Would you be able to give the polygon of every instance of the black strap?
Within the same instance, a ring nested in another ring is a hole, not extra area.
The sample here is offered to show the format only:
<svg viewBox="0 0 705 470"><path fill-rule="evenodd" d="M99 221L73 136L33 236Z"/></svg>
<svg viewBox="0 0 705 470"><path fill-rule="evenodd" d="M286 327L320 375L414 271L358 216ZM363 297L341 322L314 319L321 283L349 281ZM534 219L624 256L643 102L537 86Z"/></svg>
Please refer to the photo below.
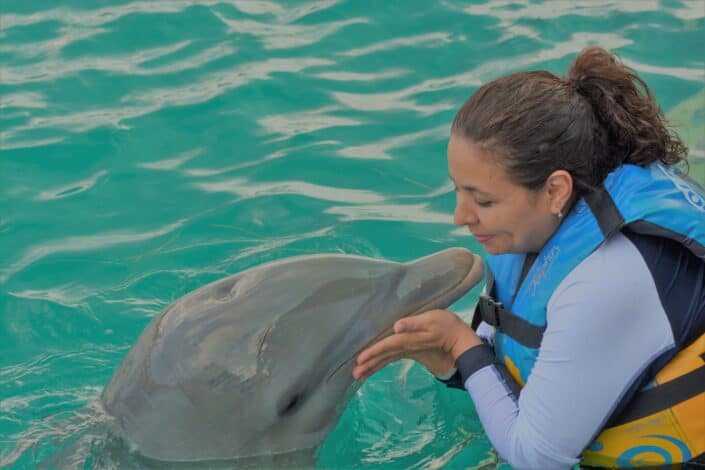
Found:
<svg viewBox="0 0 705 470"><path fill-rule="evenodd" d="M484 342L481 344L470 348L458 356L455 362L456 367L461 377L463 383L474 373L486 366L500 363L494 352L490 346Z"/></svg>
<svg viewBox="0 0 705 470"><path fill-rule="evenodd" d="M496 297L494 286L494 277L491 271L485 263L484 268L484 274L486 282L480 296L485 295L492 297ZM478 302L475 309L471 323L471 327L475 332L483 320L481 308L481 304Z"/></svg>
<svg viewBox="0 0 705 470"><path fill-rule="evenodd" d="M692 458L687 464L688 464L690 469L692 470L701 469L705 469L705 452L704 452L698 456Z"/></svg>
<svg viewBox="0 0 705 470"><path fill-rule="evenodd" d="M456 369L453 375L447 379L443 379L437 376L433 376L438 380L450 388L455 388L465 390L464 382L471 374L485 366L491 364L501 365L501 362L497 359L491 346L483 339L482 345L470 348L459 356L455 363Z"/></svg>
<svg viewBox="0 0 705 470"><path fill-rule="evenodd" d="M538 253L527 253L525 256L524 262L522 266L522 271L519 279L517 283L516 291L514 295L516 297L525 279L538 256Z"/></svg>
<svg viewBox="0 0 705 470"><path fill-rule="evenodd" d="M459 389L464 391L465 390L463 382L459 370L456 369L455 373L451 377L447 379L443 379L435 376L436 379L446 385L446 387L451 388Z"/></svg>
<svg viewBox="0 0 705 470"><path fill-rule="evenodd" d="M487 295L480 295L478 306L482 317L485 322L491 325L501 332L511 337L516 341L525 346L532 348L539 348L546 327L534 325L503 307L501 303L496 301Z"/></svg>
<svg viewBox="0 0 705 470"><path fill-rule="evenodd" d="M534 325L504 308L501 302L496 302L493 297L495 296L494 282L494 278L490 270L486 270L486 283L484 291L479 297L479 301L476 310L476 314L473 320L474 328L478 327L475 324L478 317L501 332L508 335L521 344L531 348L539 348L546 327ZM525 260L525 265L533 263L533 259L531 259L528 264ZM480 315L476 315L479 310Z"/></svg>
<svg viewBox="0 0 705 470"><path fill-rule="evenodd" d="M616 426L639 419L666 409L691 398L701 393L705 393L705 364L686 374L637 394L631 403L617 419L610 422L610 426Z"/></svg>
<svg viewBox="0 0 705 470"><path fill-rule="evenodd" d="M612 198L604 186L600 187L589 193L584 196L586 202L597 221L600 228L605 238L608 238L620 230L624 224L624 219Z"/></svg>

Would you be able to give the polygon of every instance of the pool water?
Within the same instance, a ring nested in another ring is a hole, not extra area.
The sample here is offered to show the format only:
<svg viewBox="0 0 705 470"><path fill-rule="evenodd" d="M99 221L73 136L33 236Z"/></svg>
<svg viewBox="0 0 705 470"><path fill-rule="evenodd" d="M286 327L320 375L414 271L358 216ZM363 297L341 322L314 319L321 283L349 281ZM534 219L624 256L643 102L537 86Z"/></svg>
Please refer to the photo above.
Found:
<svg viewBox="0 0 705 470"><path fill-rule="evenodd" d="M562 73L581 48L596 43L616 52L647 81L669 119L691 147L691 175L705 183L705 5L704 1L612 1L376 2L345 0L290 2L232 0L76 1L2 0L0 14L0 466L31 468L55 455L69 442L76 443L78 466L107 467L118 465L101 454L111 445L107 436L81 440L91 428L74 414L96 398L147 323L175 299L217 278L281 257L317 253L347 253L404 261L452 246L483 252L465 230L452 226L454 198L445 163L446 139L454 112L479 85L508 72L540 68ZM419 366L403 360L381 371L357 392L334 430L316 452L320 468L508 468L491 448L468 396L440 385ZM455 305L455 310L468 317L478 296L475 290Z"/></svg>

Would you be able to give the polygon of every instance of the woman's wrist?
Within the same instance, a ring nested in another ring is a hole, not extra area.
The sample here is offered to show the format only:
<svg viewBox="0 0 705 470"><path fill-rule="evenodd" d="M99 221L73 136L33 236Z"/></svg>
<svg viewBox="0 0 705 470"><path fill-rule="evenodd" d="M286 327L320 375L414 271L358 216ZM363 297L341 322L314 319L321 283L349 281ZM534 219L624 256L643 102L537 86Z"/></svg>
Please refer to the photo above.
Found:
<svg viewBox="0 0 705 470"><path fill-rule="evenodd" d="M459 336L452 347L450 352L455 362L465 352L472 348L483 344L482 340L469 328L467 328L467 331L463 334Z"/></svg>
<svg viewBox="0 0 705 470"><path fill-rule="evenodd" d="M447 381L453 377L457 371L457 368L453 366L449 370L444 373L438 374L434 374L436 378L442 381Z"/></svg>
<svg viewBox="0 0 705 470"><path fill-rule="evenodd" d="M481 342L464 350L456 359L456 366L463 384L474 374L478 371L488 366L499 363L493 351L487 343Z"/></svg>

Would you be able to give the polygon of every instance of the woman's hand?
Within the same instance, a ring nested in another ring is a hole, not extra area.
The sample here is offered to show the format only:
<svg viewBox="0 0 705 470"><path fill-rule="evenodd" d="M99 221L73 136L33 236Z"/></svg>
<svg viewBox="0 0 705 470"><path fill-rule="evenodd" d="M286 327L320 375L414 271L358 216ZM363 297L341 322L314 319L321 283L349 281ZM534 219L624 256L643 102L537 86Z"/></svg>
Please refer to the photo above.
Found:
<svg viewBox="0 0 705 470"><path fill-rule="evenodd" d="M364 380L388 364L402 358L411 358L422 364L434 375L441 375L447 373L454 367L455 359L468 349L482 343L470 326L453 313L445 310L432 310L427 312L398 320L394 325L394 333L363 350L357 357L357 364L353 371L353 376L358 380Z"/></svg>

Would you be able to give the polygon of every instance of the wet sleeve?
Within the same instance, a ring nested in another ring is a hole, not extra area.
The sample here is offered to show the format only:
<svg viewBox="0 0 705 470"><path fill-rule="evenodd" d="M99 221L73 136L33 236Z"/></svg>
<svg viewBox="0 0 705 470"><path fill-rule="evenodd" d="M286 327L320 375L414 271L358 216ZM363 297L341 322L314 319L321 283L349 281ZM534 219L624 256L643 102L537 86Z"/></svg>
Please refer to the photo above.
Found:
<svg viewBox="0 0 705 470"><path fill-rule="evenodd" d="M493 345L494 332L494 328L483 320L478 326L475 332L476 332L477 336L487 343L491 346Z"/></svg>
<svg viewBox="0 0 705 470"><path fill-rule="evenodd" d="M661 304L648 268L637 250L626 237L619 235L604 245L584 261L563 280L550 300L547 309L547 326L533 370L519 396L513 391L514 381L495 362L467 372L461 379L471 397L489 439L501 456L517 469L537 469L570 468L579 461L580 454L602 428L623 396L642 373L655 359L673 347L674 339L670 324Z"/></svg>
<svg viewBox="0 0 705 470"><path fill-rule="evenodd" d="M456 388L461 390L465 390L462 378L457 368L455 368L443 375L436 375L435 378L450 388ZM494 328L482 320L475 331L479 338L491 347L493 343Z"/></svg>

